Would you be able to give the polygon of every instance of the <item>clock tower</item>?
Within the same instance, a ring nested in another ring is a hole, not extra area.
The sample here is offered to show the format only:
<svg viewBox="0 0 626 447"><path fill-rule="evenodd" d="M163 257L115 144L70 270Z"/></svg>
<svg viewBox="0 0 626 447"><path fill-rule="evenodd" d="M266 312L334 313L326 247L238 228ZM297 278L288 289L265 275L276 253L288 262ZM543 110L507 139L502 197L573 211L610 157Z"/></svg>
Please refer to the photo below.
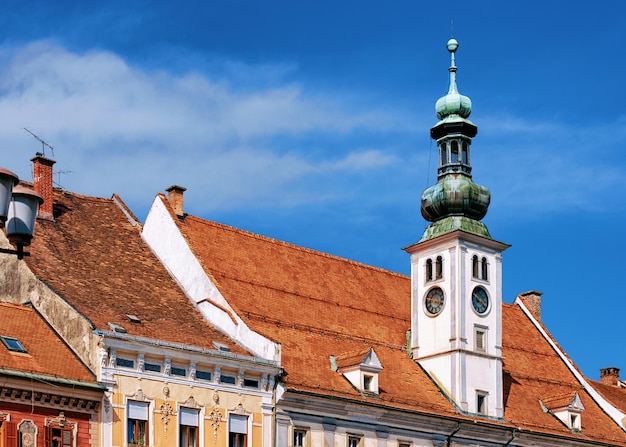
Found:
<svg viewBox="0 0 626 447"><path fill-rule="evenodd" d="M458 46L456 39L450 39L447 44L451 59L449 92L436 102L436 111L439 121L431 130L431 136L437 143L439 163L437 183L424 191L421 198L421 214L429 223L420 241L404 249L411 255L412 299L412 317L411 346L413 356L462 412L482 416L499 418L503 416L501 328L502 284L502 252L510 246L493 240L481 219L486 215L490 200L490 194L487 188L471 181L470 146L478 128L468 119L471 112L471 100L457 91L455 56Z"/></svg>

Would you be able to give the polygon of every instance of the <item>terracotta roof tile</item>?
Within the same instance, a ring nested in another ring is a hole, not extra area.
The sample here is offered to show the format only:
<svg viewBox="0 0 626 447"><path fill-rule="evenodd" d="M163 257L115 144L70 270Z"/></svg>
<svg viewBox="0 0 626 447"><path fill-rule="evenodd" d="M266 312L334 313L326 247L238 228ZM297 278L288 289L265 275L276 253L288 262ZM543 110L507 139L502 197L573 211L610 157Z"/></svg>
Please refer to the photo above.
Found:
<svg viewBox="0 0 626 447"><path fill-rule="evenodd" d="M416 362L410 359L406 351L406 332L410 327L411 286L409 277L304 248L187 215L184 220L176 222L203 267L229 303L254 331L282 344L282 357L285 374L283 384L293 391L357 399L375 399L378 405L463 418ZM566 437L616 443L626 445L626 435L593 401L549 344L517 305L503 305L504 420L490 422ZM331 370L329 356L364 352L372 347L384 368L379 374L380 395L376 397L363 396L340 374ZM543 411L539 399L565 393L578 393L586 409L581 417L583 433L573 433L552 414Z"/></svg>
<svg viewBox="0 0 626 447"><path fill-rule="evenodd" d="M96 329L111 331L109 323L119 324L132 336L144 337L215 350L214 341L224 344L235 354L251 355L205 321L142 239L138 228L129 221L126 210L118 207L119 198L108 199L84 196L55 189L55 221L38 220L30 257L26 258L28 265L37 277L68 302L91 322ZM141 323L131 322L127 314L137 315Z"/></svg>
<svg viewBox="0 0 626 447"><path fill-rule="evenodd" d="M623 412L626 412L626 388L604 384L598 381L590 380L588 379L589 383L592 384L593 388L597 391L609 402L614 406Z"/></svg>
<svg viewBox="0 0 626 447"><path fill-rule="evenodd" d="M569 392L567 393L540 399L543 403L548 409L552 409L563 408L570 406L574 400L577 394L576 392Z"/></svg>
<svg viewBox="0 0 626 447"><path fill-rule="evenodd" d="M38 374L96 384L95 378L77 358L41 316L29 305L22 305L0 302L0 336L17 339L25 349L26 353L10 351L4 344L0 342L0 367L9 370Z"/></svg>
<svg viewBox="0 0 626 447"><path fill-rule="evenodd" d="M354 366L359 365L363 362L365 358L369 353L371 349L370 347L354 352L350 352L341 354L335 356L336 364L338 368Z"/></svg>

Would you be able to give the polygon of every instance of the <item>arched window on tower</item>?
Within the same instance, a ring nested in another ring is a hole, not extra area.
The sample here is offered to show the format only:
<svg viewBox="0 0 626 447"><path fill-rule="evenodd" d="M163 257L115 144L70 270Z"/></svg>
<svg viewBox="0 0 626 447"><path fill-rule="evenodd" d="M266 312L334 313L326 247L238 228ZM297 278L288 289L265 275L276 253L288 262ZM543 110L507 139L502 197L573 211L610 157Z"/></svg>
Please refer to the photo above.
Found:
<svg viewBox="0 0 626 447"><path fill-rule="evenodd" d="M478 256L476 255L474 255L472 259L472 276L475 278L479 278L479 263Z"/></svg>
<svg viewBox="0 0 626 447"><path fill-rule="evenodd" d="M436 259L435 275L435 279L441 279L443 276L443 260L441 256L438 256Z"/></svg>
<svg viewBox="0 0 626 447"><path fill-rule="evenodd" d="M483 256L481 263L481 276L483 280L487 281L488 279L488 266L487 259L484 257Z"/></svg>
<svg viewBox="0 0 626 447"><path fill-rule="evenodd" d="M462 163L465 164L469 164L468 157L468 143L465 141L463 141L462 144Z"/></svg>
<svg viewBox="0 0 626 447"><path fill-rule="evenodd" d="M428 259L425 266L426 272L425 270L426 281L432 281L433 279L433 264L432 259Z"/></svg>
<svg viewBox="0 0 626 447"><path fill-rule="evenodd" d="M455 164L459 162L459 152L458 141L454 140L451 143L451 164Z"/></svg>
<svg viewBox="0 0 626 447"><path fill-rule="evenodd" d="M440 146L440 165L442 166L446 164L447 164L447 157L446 148L446 144L444 141Z"/></svg>

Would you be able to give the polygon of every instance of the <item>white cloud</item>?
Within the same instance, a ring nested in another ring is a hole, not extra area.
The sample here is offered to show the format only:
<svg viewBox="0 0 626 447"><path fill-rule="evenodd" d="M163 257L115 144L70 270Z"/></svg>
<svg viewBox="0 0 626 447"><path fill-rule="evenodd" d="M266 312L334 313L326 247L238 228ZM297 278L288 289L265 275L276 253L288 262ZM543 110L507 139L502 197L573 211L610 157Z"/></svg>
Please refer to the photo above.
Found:
<svg viewBox="0 0 626 447"><path fill-rule="evenodd" d="M21 128L28 127L56 148L57 171L73 171L59 177L62 185L79 193L106 196L116 191L134 208L147 207L155 193L174 183L188 187L189 204L197 214L213 209L295 205L369 195L375 188L377 196L414 203L429 177L432 184L437 168L426 166L427 143L415 137L434 123L430 116L421 122L385 104L365 105L367 98L350 91L311 91L297 82L280 81L282 76L296 77L297 67L291 63L254 66L235 61L220 61L219 75L197 72L152 71L133 66L111 52L96 50L78 55L50 42L38 42L22 48L0 48L0 132L3 137L0 152L4 164L24 178L30 179L30 157L42 146ZM624 161L617 153L616 144L626 137L623 116L601 125L525 119L512 112L475 117L480 133L471 150L475 180L492 189L496 213L511 216L522 207L530 216L576 209L593 210L625 202Z"/></svg>
<svg viewBox="0 0 626 447"><path fill-rule="evenodd" d="M17 158L16 147L30 147L33 152L18 157L28 159L38 147L21 129L27 127L56 147L57 169L73 170L60 181L77 192L107 196L115 191L131 201L148 197L172 183L179 183L210 192L205 207L271 202L275 205L328 198L332 193L306 191L306 177L324 175L334 171L355 172L380 168L392 162L394 157L379 150L361 149L361 144L348 141L349 134L356 132L400 130L408 120L379 110L352 107L337 94L311 94L295 83L277 83L280 74L294 69L287 64L275 68L265 65L259 67L260 77L271 78L271 86L236 85L237 80L252 78L253 67L234 62L224 64L231 78L213 79L199 72L177 75L164 71L148 71L132 66L113 53L96 50L81 54L73 53L51 42L38 42L23 48L3 49L0 73L0 115L6 117L0 124L5 140L0 152L4 159ZM312 155L298 147L305 144L325 146ZM338 139L346 146L334 151Z"/></svg>

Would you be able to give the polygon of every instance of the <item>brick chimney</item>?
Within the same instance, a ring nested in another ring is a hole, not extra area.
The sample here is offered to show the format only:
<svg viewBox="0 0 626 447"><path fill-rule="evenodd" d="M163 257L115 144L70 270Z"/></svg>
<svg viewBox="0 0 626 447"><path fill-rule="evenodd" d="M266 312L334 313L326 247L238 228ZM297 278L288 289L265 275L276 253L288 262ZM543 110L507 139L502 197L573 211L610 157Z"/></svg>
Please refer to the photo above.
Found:
<svg viewBox="0 0 626 447"><path fill-rule="evenodd" d="M168 192L168 201L174 212L177 216L182 217L184 216L184 207L183 194L186 188L177 185L173 185L166 189L166 192Z"/></svg>
<svg viewBox="0 0 626 447"><path fill-rule="evenodd" d="M39 207L38 218L53 220L53 165L57 162L45 157L41 153L37 153L35 157L31 159L34 165L34 182L33 186L34 190L42 196L44 200L43 204Z"/></svg>
<svg viewBox="0 0 626 447"><path fill-rule="evenodd" d="M518 295L518 297L538 321L541 321L541 297L543 293L535 290L532 290Z"/></svg>
<svg viewBox="0 0 626 447"><path fill-rule="evenodd" d="M615 367L609 367L607 368L600 369L600 373L601 383L607 385L614 386L618 386L619 382L619 375L620 369Z"/></svg>

